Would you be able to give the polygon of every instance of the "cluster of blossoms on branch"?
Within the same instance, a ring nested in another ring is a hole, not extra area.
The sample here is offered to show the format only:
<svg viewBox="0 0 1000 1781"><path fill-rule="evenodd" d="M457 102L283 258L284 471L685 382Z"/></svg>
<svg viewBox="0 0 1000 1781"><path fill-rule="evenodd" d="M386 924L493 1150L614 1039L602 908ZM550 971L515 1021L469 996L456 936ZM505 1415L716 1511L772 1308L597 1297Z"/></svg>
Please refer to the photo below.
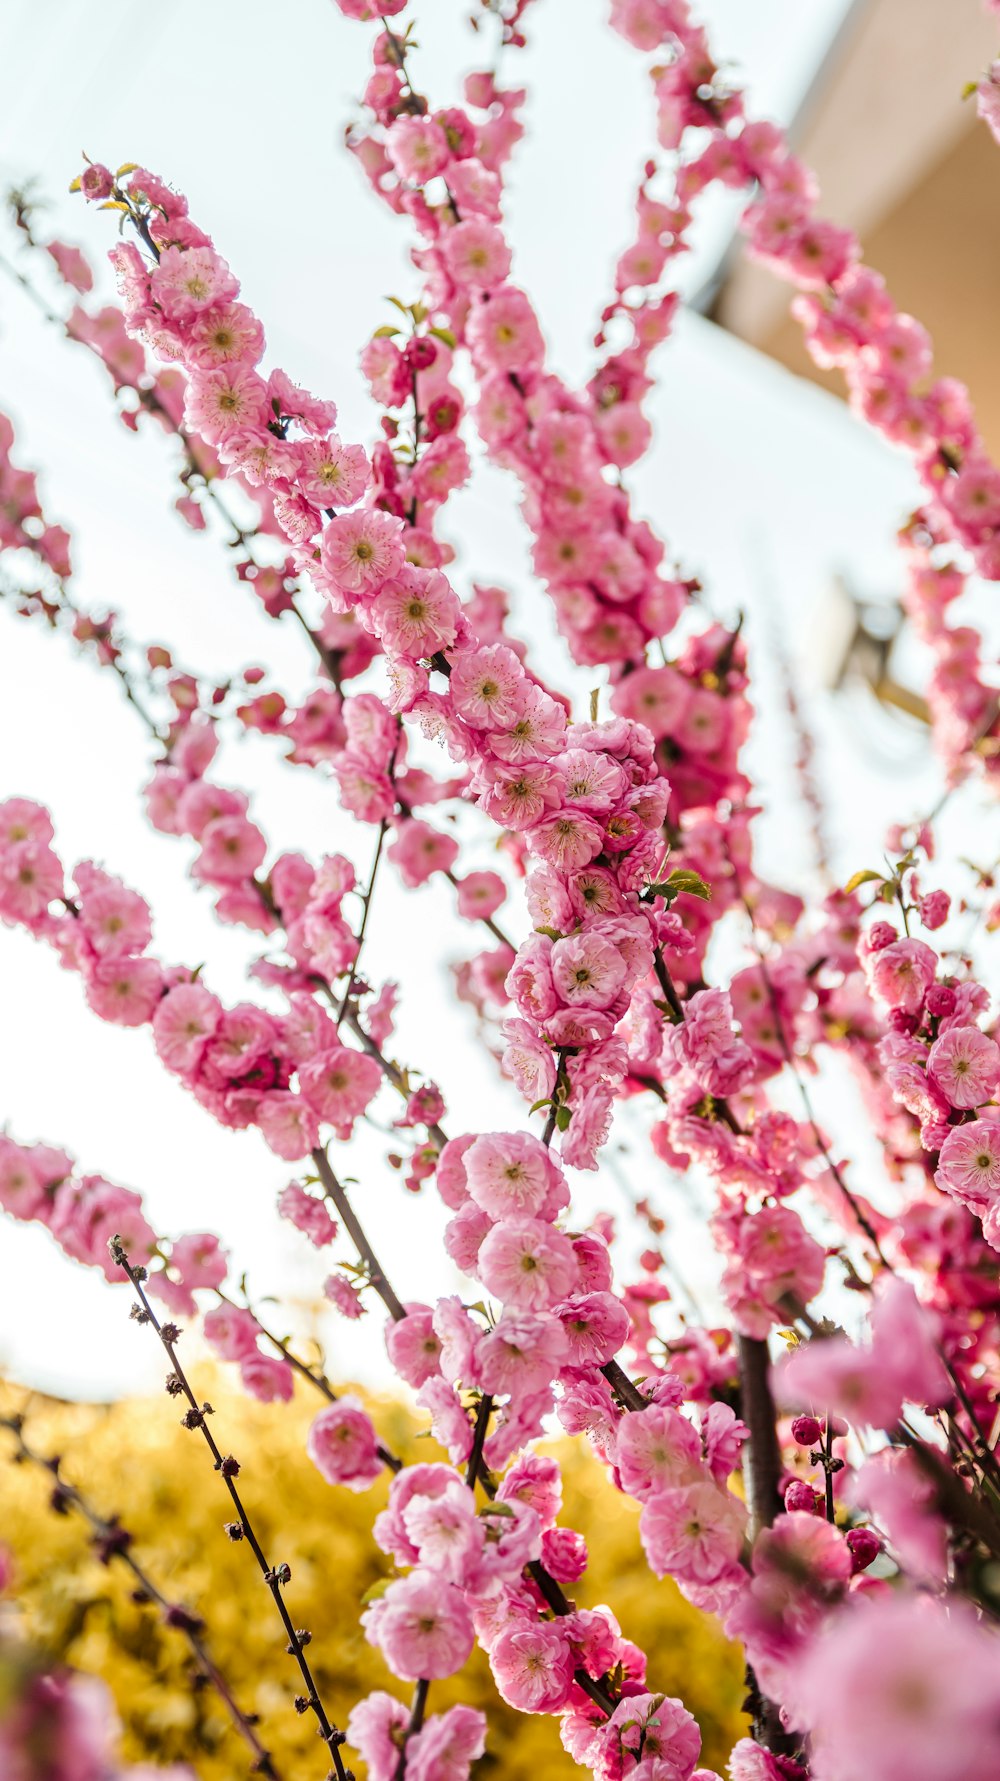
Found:
<svg viewBox="0 0 1000 1781"><path fill-rule="evenodd" d="M134 233L111 251L123 307L71 312L64 331L102 358L115 383L184 443L182 516L204 530L213 504L229 527L238 571L273 617L297 612L324 676L298 707L254 669L217 688L152 645L143 683L163 717L144 712L114 620L73 620L75 636L117 669L157 744L146 809L157 830L194 846L191 876L212 893L217 915L267 940L251 977L285 1002L224 1004L197 970L158 959L146 899L91 860L65 872L47 811L18 796L0 804L0 918L54 947L99 1019L150 1031L159 1060L225 1128L256 1127L275 1155L304 1169L278 1196L279 1213L317 1250L350 1241L323 1290L349 1322L381 1300L390 1362L427 1414L448 1461L402 1464L366 1412L232 1298L219 1237L157 1232L137 1192L77 1171L61 1148L0 1138L0 1204L17 1218L42 1221L69 1256L131 1283L175 1366L167 1386L209 1444L239 1512L230 1537L255 1542L223 1456L176 1360L177 1325L156 1319L146 1295L192 1319L256 1397L288 1399L298 1378L324 1396L307 1449L330 1486L364 1490L387 1468L395 1475L375 1539L396 1568L361 1614L365 1635L412 1694L344 1703L342 1733L314 1691L304 1695L341 1781L345 1737L377 1781L464 1781L489 1740L482 1713L462 1706L426 1715L430 1684L460 1671L478 1641L503 1699L522 1711L558 1715L564 1748L601 1781L710 1781L692 1714L661 1688L609 1604L583 1610L565 1591L586 1577L586 1541L560 1521L559 1467L532 1447L552 1417L591 1442L639 1513L647 1562L744 1644L752 1734L731 1754L731 1781L847 1781L863 1770L908 1781L969 1781L1000 1758L993 1407L999 1385L1000 1062L988 997L966 961L910 934L943 926L948 898L920 887L912 849L886 877L867 872L815 911L755 874L749 785L738 756L752 717L741 632L690 621L696 588L631 504L623 475L648 447L649 364L678 304L663 275L685 247L694 199L713 182L756 191L744 221L753 252L793 282L813 355L845 370L854 407L915 459L926 508L906 532L912 610L938 659L932 697L938 745L952 775L965 772L996 719L972 639L940 617L963 584L951 550L996 579L1000 493L962 389L930 378L930 342L893 304L850 236L816 219L813 182L774 127L749 121L682 0L614 0L611 24L654 64L659 147L675 160L672 198L656 197L657 162L643 169L636 244L620 259L596 346L631 328L579 392L555 376L502 226L502 173L521 132L521 93L474 74L461 105L436 110L414 89L401 1L384 5L355 153L380 197L414 225L421 294L361 354L383 434L369 449L340 439L335 406L263 366L266 338L234 275L179 193L147 169L88 164L78 186ZM460 969L459 983L540 1129L447 1135L438 1059L405 1069L388 1056L397 986L368 984L360 962L382 851L412 890L439 873L454 886L457 912L499 942ZM664 1340L653 1315L668 1296L658 1249L617 1289L609 1216L577 1229L567 1169L600 1170L617 1101L652 1095L658 1164L713 1182L711 1229L732 1331L688 1325ZM537 574L577 663L607 667L611 716L578 717L513 633L500 589L457 590L438 520L469 477L472 421L488 454L518 479ZM448 1211L444 1250L484 1299L400 1297L330 1160L384 1090L401 1098L407 1187L432 1183ZM232 719L333 779L345 809L377 833L367 882L345 855L273 857L245 793L210 778L222 722ZM839 1049L858 1076L902 1198L892 1218L857 1193L813 1114L803 1076L820 1048ZM4 421L0 547L39 559L48 580L25 610L68 611L69 538L42 518L33 477L14 468ZM461 840L413 812L453 804L499 842L523 884L530 934L515 947L494 920L507 892L498 872L456 873ZM836 1269L869 1304L865 1339L856 1342L810 1307ZM722 917L748 921L756 956L724 986L711 983L710 941ZM65 282L86 293L87 267L59 242L48 251ZM412 737L443 751L448 778L409 763ZM524 1L496 7L509 46L523 42ZM255 1552L287 1631L286 1578ZM771 1380L768 1338L783 1327L796 1345ZM218 490L229 481L255 519L235 523ZM768 1093L779 1076L800 1092L801 1118ZM374 16L369 0L338 0L348 17ZM864 922L860 889L876 882L875 918ZM287 1645L311 1687L300 1633Z"/></svg>

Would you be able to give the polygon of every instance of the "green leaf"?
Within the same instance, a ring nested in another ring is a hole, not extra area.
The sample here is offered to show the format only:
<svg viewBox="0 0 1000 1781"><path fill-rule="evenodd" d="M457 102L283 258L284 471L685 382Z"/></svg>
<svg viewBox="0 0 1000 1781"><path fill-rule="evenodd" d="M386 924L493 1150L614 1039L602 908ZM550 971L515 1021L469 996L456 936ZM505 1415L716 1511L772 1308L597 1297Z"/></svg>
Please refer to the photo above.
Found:
<svg viewBox="0 0 1000 1781"><path fill-rule="evenodd" d="M402 331L398 328L389 324L378 327L374 332L372 338L377 339L395 337Z"/></svg>
<svg viewBox="0 0 1000 1781"><path fill-rule="evenodd" d="M410 313L409 307L396 297L389 295L384 299L394 306L403 315L409 317Z"/></svg>
<svg viewBox="0 0 1000 1781"><path fill-rule="evenodd" d="M366 1606L380 1598L387 1590L392 1580L388 1578L383 1578L378 1580L367 1589L361 1597L361 1605Z"/></svg>
<svg viewBox="0 0 1000 1781"><path fill-rule="evenodd" d="M884 874L868 869L863 869L854 873L844 887L845 894L850 894L866 882L883 882Z"/></svg>
<svg viewBox="0 0 1000 1781"><path fill-rule="evenodd" d="M137 170L139 163L125 163L117 168L115 176L116 179L120 178Z"/></svg>
<svg viewBox="0 0 1000 1781"><path fill-rule="evenodd" d="M455 335L449 328L433 326L429 329L429 333L451 349L454 350L457 344Z"/></svg>
<svg viewBox="0 0 1000 1781"><path fill-rule="evenodd" d="M551 1105L550 1097L543 1097L532 1105L529 1110L529 1114L533 1114Z"/></svg>
<svg viewBox="0 0 1000 1781"><path fill-rule="evenodd" d="M571 1113L569 1108L565 1106L559 1106L556 1110L555 1121L557 1129L561 1132L565 1132L569 1128L571 1117Z"/></svg>
<svg viewBox="0 0 1000 1781"><path fill-rule="evenodd" d="M495 1500L480 1507L477 1513L481 1517L496 1516L513 1519L514 1513L512 1506L504 1502Z"/></svg>
<svg viewBox="0 0 1000 1781"><path fill-rule="evenodd" d="M710 900L712 895L711 886L696 872L690 869L678 868L670 873L667 882L673 889L675 894L685 893L696 896L704 900Z"/></svg>

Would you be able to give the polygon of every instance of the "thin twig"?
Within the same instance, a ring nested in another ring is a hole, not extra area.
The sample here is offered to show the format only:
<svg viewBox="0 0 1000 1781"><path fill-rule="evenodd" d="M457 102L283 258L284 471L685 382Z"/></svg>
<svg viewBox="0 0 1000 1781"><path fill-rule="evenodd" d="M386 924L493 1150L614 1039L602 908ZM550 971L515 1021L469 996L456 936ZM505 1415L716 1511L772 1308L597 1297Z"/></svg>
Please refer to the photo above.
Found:
<svg viewBox="0 0 1000 1781"><path fill-rule="evenodd" d="M169 1359L173 1371L166 1386L171 1395L184 1395L190 1408L183 1419L184 1426L200 1431L236 1510L239 1522L227 1526L231 1539L247 1539L288 1637L288 1652L296 1660L307 1694L296 1697L296 1711L313 1711L321 1737L332 1758L337 1781L349 1781L340 1750L346 1735L331 1722L321 1698L304 1648L312 1635L295 1628L282 1594L282 1587L291 1579L288 1565L270 1566L234 1482L241 1468L232 1455L223 1455L207 1422L212 1406L199 1404L176 1353L176 1342L180 1334L175 1325L160 1323L141 1284L147 1270L133 1267L119 1237L114 1236L108 1245L112 1258L128 1277L140 1302L136 1320L151 1324Z"/></svg>

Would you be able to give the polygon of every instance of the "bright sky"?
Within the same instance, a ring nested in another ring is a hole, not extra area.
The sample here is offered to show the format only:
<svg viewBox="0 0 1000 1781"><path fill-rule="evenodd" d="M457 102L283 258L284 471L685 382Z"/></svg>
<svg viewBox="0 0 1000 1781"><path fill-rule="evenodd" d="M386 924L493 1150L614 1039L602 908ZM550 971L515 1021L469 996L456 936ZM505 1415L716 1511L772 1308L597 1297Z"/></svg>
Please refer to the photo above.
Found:
<svg viewBox="0 0 1000 1781"><path fill-rule="evenodd" d="M373 417L355 361L391 293L416 295L404 229L370 197L341 140L364 80L369 33L322 0L276 10L262 0L180 0L164 11L104 0L100 26L72 0L6 0L8 68L45 70L45 131L35 81L9 82L0 127L4 183L35 176L54 203L50 228L100 261L114 224L64 194L84 150L95 159L145 163L189 195L193 216L213 233L269 332L269 362L340 405L343 436L369 440ZM654 449L630 479L637 508L663 529L721 617L746 610L760 703L751 761L769 815L759 828L763 870L807 886L809 861L779 689L765 655L776 635L796 662L819 742L838 873L872 861L888 820L929 808L940 783L921 731L878 710L860 688L833 697L823 690L823 629L835 570L877 594L896 588L893 530L916 497L910 470L831 398L797 381L699 318L685 315L658 362ZM77 980L22 934L1 930L0 1117L16 1137L65 1144L84 1169L141 1189L163 1229L219 1228L255 1292L311 1302L326 1269L274 1215L274 1198L291 1173L254 1134L223 1132L157 1064L148 1035L105 1026L85 1010ZM310 665L294 631L268 623L229 575L219 541L191 534L171 512L173 449L147 431L138 441L114 421L101 369L53 335L12 286L0 287L0 406L16 423L19 459L41 470L45 508L73 531L77 598L95 608L112 602L134 637L167 642L182 660L219 674L259 661L284 685L304 686ZM517 277L536 297L557 369L580 378L615 254L630 238L632 191L653 130L637 57L607 32L598 0L539 0L516 77L529 85L528 138L516 155L508 210ZM148 748L111 679L71 657L68 647L0 609L0 795L27 794L51 806L64 859L96 858L151 899L162 957L207 964L211 985L236 1000L257 945L241 930L220 928L186 873L192 849L148 830L135 795L149 774ZM0 1370L67 1395L110 1395L159 1377L158 1352L127 1319L127 1297L62 1257L42 1230L0 1223ZM408 894L386 872L374 906L365 972L404 985L395 1054L441 1081L453 1131L519 1123L524 1109L474 1038L471 1013L450 1003L446 962L475 951L475 930L457 922L445 881ZM460 578L508 585L524 632L584 708L594 675L571 670L531 576L512 482L482 463L445 516ZM829 45L845 0L790 9L779 0L715 0L707 7L719 54L745 71L758 109L788 120ZM221 754L218 777L247 788L274 849L346 850L364 873L374 835L345 818L319 775L280 766L268 745L245 740ZM356 1200L403 1300L452 1287L435 1195L411 1199L384 1163L384 1135L366 1130L341 1168L357 1177ZM427 0L418 10L421 79L436 101L451 102L474 53L461 0ZM361 1327L324 1323L333 1376L385 1377L378 1311ZM630 1111L619 1124L633 1189L669 1197L671 1185L639 1136L646 1115ZM667 1199L676 1248L704 1295L712 1289L676 1196ZM726 241L726 214L714 212L689 275L694 289ZM957 852L976 852L966 802L948 812ZM470 820L471 865L493 864L486 828ZM583 1214L619 1190L578 1178ZM503 918L517 934L525 927L516 901ZM383 1127L396 1113L384 1096L376 1111Z"/></svg>

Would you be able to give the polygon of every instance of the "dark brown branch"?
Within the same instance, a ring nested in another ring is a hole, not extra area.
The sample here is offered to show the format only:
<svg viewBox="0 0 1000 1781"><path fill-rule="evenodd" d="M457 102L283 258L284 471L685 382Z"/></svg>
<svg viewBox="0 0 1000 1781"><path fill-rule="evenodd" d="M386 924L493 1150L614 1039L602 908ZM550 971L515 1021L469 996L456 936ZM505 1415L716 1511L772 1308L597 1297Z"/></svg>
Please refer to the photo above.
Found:
<svg viewBox="0 0 1000 1781"><path fill-rule="evenodd" d="M304 1649L310 1635L295 1627L281 1592L291 1577L288 1565L270 1566L234 1481L241 1469L232 1455L223 1455L208 1424L212 1406L199 1404L176 1353L176 1342L180 1333L173 1324L160 1324L142 1286L147 1271L132 1266L120 1238L113 1237L108 1246L112 1258L129 1279L140 1301L137 1320L151 1324L173 1368L167 1388L171 1395L184 1395L189 1406L183 1425L200 1431L237 1513L238 1521L229 1528L231 1538L248 1542L278 1612L288 1640L288 1651L298 1666L307 1693L295 1699L297 1711L311 1710L331 1757L337 1781L348 1781L348 1773L340 1752L346 1736L331 1721L321 1699Z"/></svg>

